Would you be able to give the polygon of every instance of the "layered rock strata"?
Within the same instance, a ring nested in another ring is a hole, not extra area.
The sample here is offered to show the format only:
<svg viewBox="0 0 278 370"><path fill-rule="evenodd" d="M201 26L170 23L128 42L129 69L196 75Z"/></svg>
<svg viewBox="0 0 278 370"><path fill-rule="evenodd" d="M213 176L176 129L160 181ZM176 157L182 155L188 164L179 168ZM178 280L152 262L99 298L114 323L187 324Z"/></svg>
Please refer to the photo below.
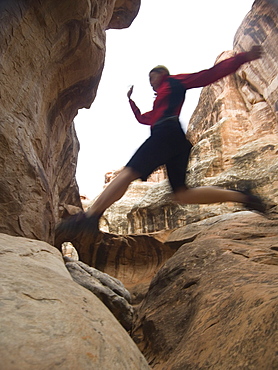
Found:
<svg viewBox="0 0 278 370"><path fill-rule="evenodd" d="M97 236L91 234L87 231L82 231L71 241L78 253L80 260L89 266L91 266L119 280L124 284L125 288L129 290L132 295L132 304L136 303L141 300L148 287L151 280L163 265L175 252L176 248L172 246L163 244L168 236L167 232L139 235L120 235L102 232L100 231Z"/></svg>
<svg viewBox="0 0 278 370"><path fill-rule="evenodd" d="M140 203L142 198L144 198L149 189L152 189L154 184L155 186L158 183L167 179L167 172L165 166L161 166L148 177L147 181L134 181L129 187L127 191L122 198L106 210L101 220L100 224L101 230L112 233L122 234L135 233L138 231L134 228L129 227L130 225L129 221L126 215L128 215L135 204ZM121 170L111 171L105 175L105 184L107 185L118 175Z"/></svg>
<svg viewBox="0 0 278 370"><path fill-rule="evenodd" d="M214 184L225 186L249 184L272 201L271 220L249 212L229 213L238 210L234 205L195 206L181 209L170 201L163 183L155 191L159 206L148 196L131 212L129 229L137 232L170 228L190 224L174 231L165 242L165 234L123 236L101 232L97 237L80 233L73 242L82 261L121 280L132 294L133 303L139 304L132 336L154 369L211 368L215 369L266 368L272 370L277 369L277 217L277 121L275 110L276 63L277 12L273 11L274 2L260 0L255 2L236 37L235 50L243 50L260 40L265 50L264 58L204 90L198 107L190 124L188 134L194 143L188 181L189 185ZM112 16L114 2L52 2L48 0L39 5L35 2L6 2L0 6L2 16L1 29L2 67L1 94L8 99L1 99L1 174L0 228L7 233L51 240L54 221L60 211L75 212L80 203L74 177L78 144L70 123L79 107L89 106L94 96L102 69L105 37L104 32ZM6 369L69 368L98 368L147 369L148 365L123 328L102 303L90 292L72 281L59 253L46 243L1 235L2 314L1 319L1 365ZM121 4L138 5L135 1L126 2L119 0L115 27L120 24L117 15L136 14L136 7L123 13ZM129 25L125 18L121 26Z"/></svg>

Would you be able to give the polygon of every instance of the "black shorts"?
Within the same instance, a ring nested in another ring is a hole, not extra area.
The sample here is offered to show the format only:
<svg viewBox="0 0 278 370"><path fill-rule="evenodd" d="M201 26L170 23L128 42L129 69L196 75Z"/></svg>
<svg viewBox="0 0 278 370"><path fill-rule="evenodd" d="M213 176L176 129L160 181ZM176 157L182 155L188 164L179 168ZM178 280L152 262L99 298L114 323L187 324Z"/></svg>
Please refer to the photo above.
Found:
<svg viewBox="0 0 278 370"><path fill-rule="evenodd" d="M143 181L146 181L150 174L161 165L166 165L167 172L170 184L174 191L181 187L185 186L186 173L190 152L192 147L191 143L187 140L184 132L177 117L171 117L155 124L151 129L151 135L138 149L126 165L126 167L130 167L135 170Z"/></svg>

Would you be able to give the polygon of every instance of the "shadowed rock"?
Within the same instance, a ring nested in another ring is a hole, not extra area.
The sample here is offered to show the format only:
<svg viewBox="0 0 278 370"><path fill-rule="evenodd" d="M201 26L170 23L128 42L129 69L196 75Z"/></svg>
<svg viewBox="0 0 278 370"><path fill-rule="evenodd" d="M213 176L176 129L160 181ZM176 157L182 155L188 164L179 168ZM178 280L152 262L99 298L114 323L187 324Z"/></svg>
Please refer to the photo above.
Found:
<svg viewBox="0 0 278 370"><path fill-rule="evenodd" d="M0 147L0 231L8 234L28 237L53 243L55 225L62 216L66 205L81 206L75 175L79 145L72 121L80 108L89 108L95 98L104 65L106 41L105 31L109 28L121 28L129 26L139 10L140 0L89 0L33 1L1 1L0 8L1 25L0 30L1 64L0 85Z"/></svg>
<svg viewBox="0 0 278 370"><path fill-rule="evenodd" d="M137 318L132 336L147 359L153 369L254 369L276 369L278 365L277 346L278 298L278 247L277 220L269 220L249 212L242 212L220 216L196 223L195 236L191 227L186 226L172 233L168 242L184 239L184 243L175 254L165 264L152 281L146 297L139 307L136 314Z"/></svg>
<svg viewBox="0 0 278 370"><path fill-rule="evenodd" d="M132 326L133 316L133 308L131 305L131 298L130 294L119 280L108 275L79 261L75 261L67 257L64 258L68 270L72 276L73 280L93 293L106 305L123 326L126 330L130 330Z"/></svg>
<svg viewBox="0 0 278 370"><path fill-rule="evenodd" d="M152 278L164 263L174 254L176 250L175 246L168 246L163 243L163 233L150 235L120 235L105 233L100 231L97 236L92 233L88 230L81 232L71 241L77 251L81 261L90 266L92 266L96 269L116 278L121 281L124 285L132 294L132 302L135 303L142 298L142 293L146 291Z"/></svg>

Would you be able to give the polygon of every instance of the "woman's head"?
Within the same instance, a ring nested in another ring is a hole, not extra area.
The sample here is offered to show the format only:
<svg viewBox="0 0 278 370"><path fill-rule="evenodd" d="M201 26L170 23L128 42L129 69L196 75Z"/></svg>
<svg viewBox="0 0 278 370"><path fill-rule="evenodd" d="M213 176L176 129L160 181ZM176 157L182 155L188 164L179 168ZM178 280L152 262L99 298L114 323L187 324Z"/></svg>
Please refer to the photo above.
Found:
<svg viewBox="0 0 278 370"><path fill-rule="evenodd" d="M154 72L163 73L167 75L169 75L170 74L168 68L163 65L157 65L157 66L153 68L150 72L150 73Z"/></svg>
<svg viewBox="0 0 278 370"><path fill-rule="evenodd" d="M154 91L158 91L157 90L165 76L169 75L170 74L168 69L164 66L163 65L159 65L155 67L150 71L149 76L150 83Z"/></svg>

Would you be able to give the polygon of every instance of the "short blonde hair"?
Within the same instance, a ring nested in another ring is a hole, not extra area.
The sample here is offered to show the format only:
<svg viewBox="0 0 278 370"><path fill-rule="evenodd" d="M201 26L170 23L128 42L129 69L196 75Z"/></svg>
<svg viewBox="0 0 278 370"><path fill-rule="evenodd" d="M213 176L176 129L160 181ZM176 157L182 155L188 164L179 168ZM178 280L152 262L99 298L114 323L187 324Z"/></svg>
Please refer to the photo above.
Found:
<svg viewBox="0 0 278 370"><path fill-rule="evenodd" d="M158 65L152 69L149 73L154 72L159 72L157 73L166 72L167 75L170 75L170 73L168 69L168 68L163 65Z"/></svg>

